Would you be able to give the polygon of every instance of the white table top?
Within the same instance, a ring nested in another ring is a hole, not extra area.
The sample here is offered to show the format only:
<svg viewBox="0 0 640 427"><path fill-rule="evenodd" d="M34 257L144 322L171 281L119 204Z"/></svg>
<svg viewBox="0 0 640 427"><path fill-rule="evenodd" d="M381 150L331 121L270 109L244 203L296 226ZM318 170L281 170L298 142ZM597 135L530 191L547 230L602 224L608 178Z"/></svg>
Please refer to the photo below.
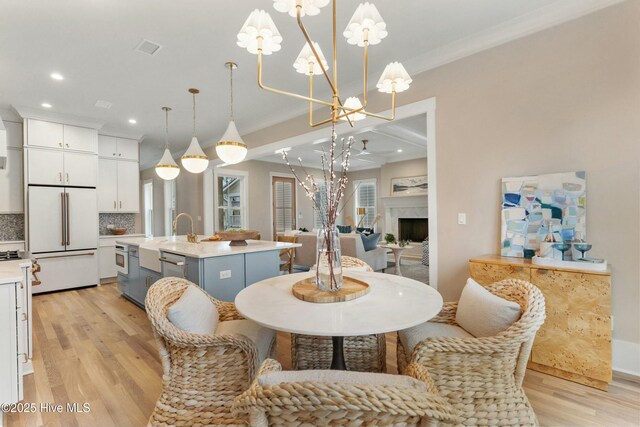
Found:
<svg viewBox="0 0 640 427"><path fill-rule="evenodd" d="M370 286L370 291L367 295L348 302L332 303L313 303L300 300L293 295L291 291L293 284L307 277L311 277L313 273L301 273L279 276L256 283L245 288L236 296L235 305L241 315L263 326L280 331L318 336L351 336L384 333L405 329L426 322L440 312L443 302L441 295L434 289L423 283L407 278L388 274L378 273L349 271L347 275L367 282Z"/></svg>
<svg viewBox="0 0 640 427"><path fill-rule="evenodd" d="M402 249L401 250L414 248L412 247L414 246L406 245L402 247L397 244L381 244L378 246L384 248L394 250Z"/></svg>

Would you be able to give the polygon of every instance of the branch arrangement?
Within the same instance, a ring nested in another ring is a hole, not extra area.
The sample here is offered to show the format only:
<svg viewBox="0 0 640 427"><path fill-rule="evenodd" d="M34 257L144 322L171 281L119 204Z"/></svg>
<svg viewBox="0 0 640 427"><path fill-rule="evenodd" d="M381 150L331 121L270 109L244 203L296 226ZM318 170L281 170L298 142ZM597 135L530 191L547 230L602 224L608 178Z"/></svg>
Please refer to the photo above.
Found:
<svg viewBox="0 0 640 427"><path fill-rule="evenodd" d="M306 195L311 201L322 222L323 228L327 230L334 228L337 217L340 213L339 204L345 192L348 181L347 173L350 163L351 147L354 141L354 137L341 138L341 147L338 149L337 136L334 125L332 128L331 142L328 154L322 147L321 161L322 165L322 177L319 181L303 166L301 157L297 159L301 173L291 164L286 151L281 152L284 160L299 184L304 190ZM335 166L339 162L340 166L338 171Z"/></svg>

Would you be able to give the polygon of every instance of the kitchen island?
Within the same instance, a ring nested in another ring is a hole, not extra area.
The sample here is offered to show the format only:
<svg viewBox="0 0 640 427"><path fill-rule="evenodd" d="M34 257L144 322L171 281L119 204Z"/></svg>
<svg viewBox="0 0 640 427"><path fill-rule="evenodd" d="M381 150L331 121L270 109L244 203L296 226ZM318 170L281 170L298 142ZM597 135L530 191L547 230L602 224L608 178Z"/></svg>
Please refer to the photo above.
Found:
<svg viewBox="0 0 640 427"><path fill-rule="evenodd" d="M247 286L270 277L277 276L280 272L280 250L301 246L296 243L248 240L246 246L230 246L228 241L189 243L184 235L172 237L142 238L129 238L116 241L117 247L125 247L128 255L126 274L121 270L118 274L118 282L123 295L143 307L147 289L161 277L179 277L184 278L198 285L214 297L223 301L233 301L238 293ZM199 241L206 237L198 236Z"/></svg>

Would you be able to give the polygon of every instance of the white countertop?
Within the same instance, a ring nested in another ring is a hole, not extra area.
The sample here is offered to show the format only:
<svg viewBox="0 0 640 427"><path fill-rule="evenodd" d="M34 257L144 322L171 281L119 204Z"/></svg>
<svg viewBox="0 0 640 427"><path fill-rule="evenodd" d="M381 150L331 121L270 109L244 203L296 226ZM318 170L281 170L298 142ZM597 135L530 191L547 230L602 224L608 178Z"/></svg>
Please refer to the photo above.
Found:
<svg viewBox="0 0 640 427"><path fill-rule="evenodd" d="M237 254L278 250L295 247L299 247L302 245L297 243L266 241L262 240L248 240L246 246L230 246L229 241L188 243L186 236L160 236L162 237L148 238L142 237L136 238L120 239L116 240L116 243L126 244L142 248L167 252L194 258L206 258ZM206 239L208 236L198 236L198 240Z"/></svg>
<svg viewBox="0 0 640 427"><path fill-rule="evenodd" d="M22 259L20 260L8 261L4 261L0 262L0 285L3 284L19 282L23 279L23 276L21 268L23 267L27 267L31 265L31 261L27 259Z"/></svg>
<svg viewBox="0 0 640 427"><path fill-rule="evenodd" d="M385 333L405 329L428 321L440 312L443 302L441 295L428 285L409 278L380 273L348 271L344 274L366 282L370 285L370 293L351 301L332 303L313 303L300 300L293 295L291 289L294 283L312 276L314 273L302 273L279 276L261 281L245 288L237 295L235 302L237 309L241 315L271 329L288 332L318 336L349 336Z"/></svg>
<svg viewBox="0 0 640 427"><path fill-rule="evenodd" d="M104 235L100 235L99 238L102 239L119 239L133 237L145 237L145 234L139 233L130 233L132 234L116 235L110 234Z"/></svg>

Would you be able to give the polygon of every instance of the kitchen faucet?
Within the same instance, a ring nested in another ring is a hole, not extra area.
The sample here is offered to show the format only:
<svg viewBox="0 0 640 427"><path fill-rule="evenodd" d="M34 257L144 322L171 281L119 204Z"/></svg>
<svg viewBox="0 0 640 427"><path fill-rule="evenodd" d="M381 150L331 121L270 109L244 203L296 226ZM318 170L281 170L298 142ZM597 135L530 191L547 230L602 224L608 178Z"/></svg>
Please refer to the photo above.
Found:
<svg viewBox="0 0 640 427"><path fill-rule="evenodd" d="M191 216L189 214L185 213L181 213L176 216L176 217L173 223L173 236L177 235L176 234L177 224L178 220L181 216L185 216L190 220L191 226L191 231L187 236L187 241L191 243L198 243L197 239L197 235L193 233L193 220Z"/></svg>

